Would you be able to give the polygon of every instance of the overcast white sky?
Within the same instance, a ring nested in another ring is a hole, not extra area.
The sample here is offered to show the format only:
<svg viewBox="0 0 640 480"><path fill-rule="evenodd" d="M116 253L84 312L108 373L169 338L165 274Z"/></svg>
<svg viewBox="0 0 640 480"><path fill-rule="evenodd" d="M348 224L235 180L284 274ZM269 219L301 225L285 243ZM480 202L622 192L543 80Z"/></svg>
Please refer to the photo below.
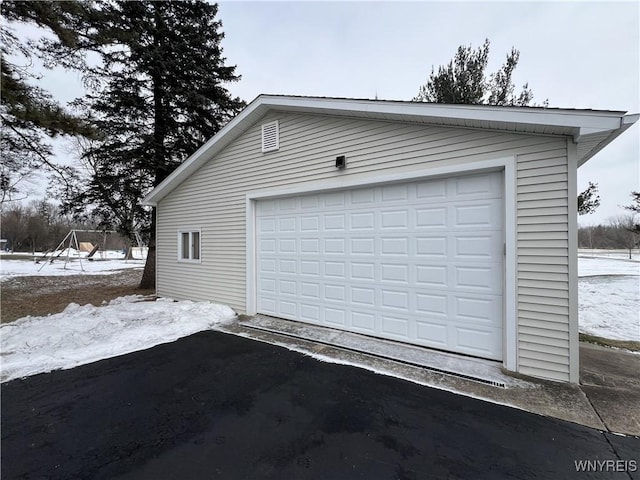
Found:
<svg viewBox="0 0 640 480"><path fill-rule="evenodd" d="M584 108L640 112L640 2L603 2L301 2L222 2L218 9L226 37L222 44L228 64L235 64L243 80L228 87L231 92L249 102L262 93L387 99L410 100L426 80L432 67L448 63L460 44L480 46L486 37L491 43L488 73L496 71L513 45L520 50L520 61L514 76L518 89L527 81L534 92L534 102L541 103L547 98L551 107ZM630 191L640 189L640 127L636 124L579 170L578 187L581 191L589 181L598 181L602 204L596 214L580 217L580 224L599 223L624 212L618 205L630 203ZM41 84L63 102L82 93L76 73L46 72Z"/></svg>

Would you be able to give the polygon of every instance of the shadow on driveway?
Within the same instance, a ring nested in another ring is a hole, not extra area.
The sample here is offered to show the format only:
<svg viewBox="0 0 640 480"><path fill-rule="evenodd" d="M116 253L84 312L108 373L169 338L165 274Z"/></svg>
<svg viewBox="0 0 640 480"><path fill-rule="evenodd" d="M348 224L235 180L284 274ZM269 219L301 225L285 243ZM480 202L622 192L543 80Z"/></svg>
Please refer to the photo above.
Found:
<svg viewBox="0 0 640 480"><path fill-rule="evenodd" d="M311 479L538 478L638 478L638 472L576 472L574 460L639 461L640 439L619 436L426 387L353 367L324 363L283 348L219 332L203 332L169 344L72 369L13 381L2 386L2 478L101 479Z"/></svg>

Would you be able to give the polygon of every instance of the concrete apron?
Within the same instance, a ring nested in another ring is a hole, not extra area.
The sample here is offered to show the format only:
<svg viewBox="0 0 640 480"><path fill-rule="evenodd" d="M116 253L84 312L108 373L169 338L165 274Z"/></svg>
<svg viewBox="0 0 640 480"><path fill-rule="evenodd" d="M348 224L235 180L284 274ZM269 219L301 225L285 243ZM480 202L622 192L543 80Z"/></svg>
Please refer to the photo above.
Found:
<svg viewBox="0 0 640 480"><path fill-rule="evenodd" d="M461 356L327 328L263 316L240 316L237 321L223 326L222 331L280 346L309 355L327 362L352 365L382 374L394 376L416 383L579 424L600 430L630 435L640 435L640 381L637 374L640 369L640 356L616 351L581 346L581 378L584 385L568 384L538 379L505 371L499 362ZM624 358L623 367L617 359L622 354ZM613 369L615 376L609 375Z"/></svg>

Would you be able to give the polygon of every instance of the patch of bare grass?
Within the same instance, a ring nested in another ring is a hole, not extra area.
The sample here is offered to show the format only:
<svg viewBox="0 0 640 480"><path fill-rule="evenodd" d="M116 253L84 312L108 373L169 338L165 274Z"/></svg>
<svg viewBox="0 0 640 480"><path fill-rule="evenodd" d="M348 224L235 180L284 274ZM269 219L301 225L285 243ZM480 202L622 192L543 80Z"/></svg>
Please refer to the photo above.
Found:
<svg viewBox="0 0 640 480"><path fill-rule="evenodd" d="M97 306L121 296L132 295L152 295L156 292L152 290L138 288L142 273L142 269L128 269L114 274L104 275L37 276L16 277L3 281L1 285L0 306L0 322L5 323L27 316L44 316L61 312L71 303L82 305L91 304Z"/></svg>
<svg viewBox="0 0 640 480"><path fill-rule="evenodd" d="M580 342L581 341L588 343L596 344L601 346L617 348L632 351L640 351L640 342L636 341L628 341L609 339L593 335L581 333L579 335Z"/></svg>

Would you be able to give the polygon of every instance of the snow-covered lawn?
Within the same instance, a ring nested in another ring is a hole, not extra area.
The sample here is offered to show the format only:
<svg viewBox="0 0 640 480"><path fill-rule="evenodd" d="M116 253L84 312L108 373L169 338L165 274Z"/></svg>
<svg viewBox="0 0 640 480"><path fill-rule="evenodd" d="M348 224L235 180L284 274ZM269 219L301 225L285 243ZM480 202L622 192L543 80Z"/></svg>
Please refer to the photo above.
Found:
<svg viewBox="0 0 640 480"><path fill-rule="evenodd" d="M118 298L103 306L70 304L63 312L45 317L26 317L11 323L0 325L2 382L17 378L60 369L65 369L166 343L200 331L210 329L217 324L235 317L235 313L227 306L205 302L175 301L167 299L149 301L138 295Z"/></svg>
<svg viewBox="0 0 640 480"><path fill-rule="evenodd" d="M117 259L101 260L97 259L93 261L77 259L70 259L66 266L64 258L60 258L51 263L36 263L31 260L22 260L4 259L0 260L0 281L19 276L60 276L85 274L88 275L100 275L111 274L124 269L134 268L143 268L146 260L129 260Z"/></svg>
<svg viewBox="0 0 640 480"><path fill-rule="evenodd" d="M580 332L617 340L629 340L640 341L640 260L629 260L615 256L610 256L606 252L600 257L597 252L591 252L587 254L580 253L578 265L579 285L579 328Z"/></svg>
<svg viewBox="0 0 640 480"><path fill-rule="evenodd" d="M148 301L139 295L117 299L101 307L71 304L62 312L44 317L28 317L0 326L0 339L1 381L59 369L64 369L165 343L204 330L216 328L217 324L231 319L236 315L229 307L206 302L174 301L167 299ZM593 258L591 253L588 258L579 256L579 315L580 331L607 338L640 341L640 262L613 257ZM38 266L29 261L2 261L2 278L18 275L36 275ZM108 273L112 268L142 268L142 262L104 261L100 262L82 262L89 273ZM69 269L64 270L61 263L44 267L42 275L66 275L80 273Z"/></svg>

